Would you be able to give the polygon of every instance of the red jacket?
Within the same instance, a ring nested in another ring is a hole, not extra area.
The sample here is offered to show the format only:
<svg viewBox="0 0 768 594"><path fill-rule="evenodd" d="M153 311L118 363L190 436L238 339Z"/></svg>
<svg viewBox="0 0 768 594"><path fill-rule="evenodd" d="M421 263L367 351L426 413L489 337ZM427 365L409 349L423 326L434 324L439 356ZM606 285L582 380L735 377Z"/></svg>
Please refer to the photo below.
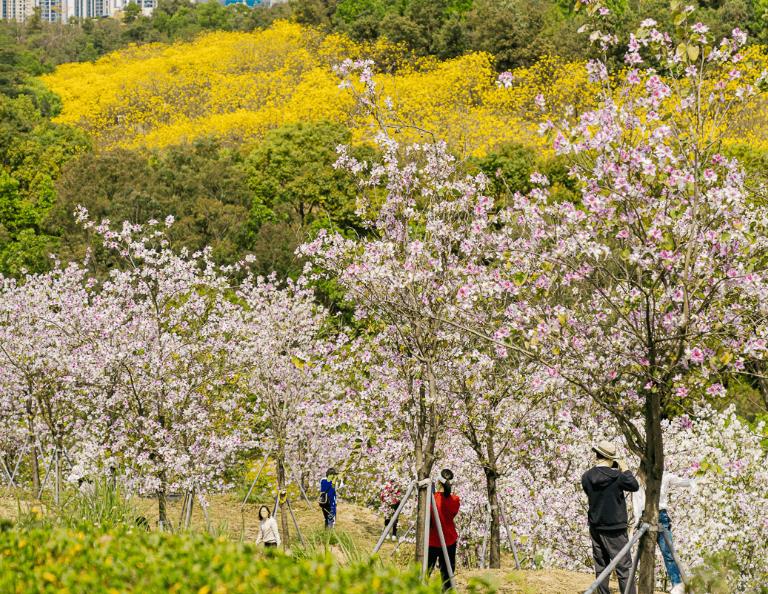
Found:
<svg viewBox="0 0 768 594"><path fill-rule="evenodd" d="M445 497L443 493L435 493L434 495L443 532L446 546L450 546L458 541L458 534L454 523L454 519L459 510L460 504L460 500L458 496L452 495ZM429 547L440 547L440 541L433 513L431 520L429 543Z"/></svg>

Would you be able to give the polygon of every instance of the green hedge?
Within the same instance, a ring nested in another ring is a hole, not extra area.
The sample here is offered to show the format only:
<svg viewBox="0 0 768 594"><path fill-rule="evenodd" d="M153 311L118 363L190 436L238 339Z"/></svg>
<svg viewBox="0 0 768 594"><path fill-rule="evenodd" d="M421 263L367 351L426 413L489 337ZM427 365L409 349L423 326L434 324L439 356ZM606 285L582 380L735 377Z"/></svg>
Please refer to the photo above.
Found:
<svg viewBox="0 0 768 594"><path fill-rule="evenodd" d="M324 593L354 594L437 593L440 587L422 585L415 571L402 571L371 562L340 566L330 558L298 559L269 551L265 554L254 546L205 535L146 532L136 528L117 527L106 532L83 531L67 528L32 528L0 531L0 592L29 594L41 592L62 594L183 593L208 594L259 593Z"/></svg>

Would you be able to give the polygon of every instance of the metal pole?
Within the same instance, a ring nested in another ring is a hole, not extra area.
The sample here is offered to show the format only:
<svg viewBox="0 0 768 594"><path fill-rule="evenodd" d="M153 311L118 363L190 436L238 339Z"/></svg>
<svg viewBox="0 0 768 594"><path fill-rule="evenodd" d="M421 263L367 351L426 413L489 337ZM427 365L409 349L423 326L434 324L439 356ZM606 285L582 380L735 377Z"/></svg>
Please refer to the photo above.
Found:
<svg viewBox="0 0 768 594"><path fill-rule="evenodd" d="M428 478L418 483L420 487L425 483L426 495L425 502L423 539L422 543L423 549L423 554L421 576L422 581L426 580L428 565L429 541L431 508L430 502L432 484L431 479Z"/></svg>
<svg viewBox="0 0 768 594"><path fill-rule="evenodd" d="M638 567L640 555L640 551L638 550L635 555L631 569L628 577L627 584L624 594L629 594L632 590L633 585L636 572Z"/></svg>
<svg viewBox="0 0 768 594"><path fill-rule="evenodd" d="M583 594L593 594L604 580L609 579L608 578L620 561L629 553L634 543L638 541L642 535L650 529L650 525L646 523L643 523L640 528L619 552L605 569L601 573L592 584Z"/></svg>
<svg viewBox="0 0 768 594"><path fill-rule="evenodd" d="M289 512L298 535L302 546L306 545L303 537L290 503L290 500L286 498L286 504L288 508Z"/></svg>
<svg viewBox="0 0 768 594"><path fill-rule="evenodd" d="M687 573L677 554L672 541L671 536L667 530L663 527L659 525L659 530L660 530L666 543L669 548L675 562L680 572L681 578L684 584L687 585L689 580Z"/></svg>
<svg viewBox="0 0 768 594"><path fill-rule="evenodd" d="M59 451L64 455L65 460L71 465L69 466L73 465L72 459L71 458L68 452L67 448L62 446Z"/></svg>
<svg viewBox="0 0 768 594"><path fill-rule="evenodd" d="M418 483L414 481L408 485L405 496L401 500L394 514L385 528L373 550L372 555L377 553L380 549L384 541L389 534L395 522L399 516L414 488Z"/></svg>
<svg viewBox="0 0 768 594"><path fill-rule="evenodd" d="M46 464L45 456L42 456L43 462L46 469L46 474L45 472L44 478L40 485L40 489L37 498L39 499L41 498L44 488L47 483L48 478L51 470L53 466L53 460L51 459L49 463ZM41 453L42 455L42 450Z"/></svg>
<svg viewBox="0 0 768 594"><path fill-rule="evenodd" d="M1 456L0 458L0 464L2 464L2 467L8 479L10 488L11 487L15 487L18 485L16 485L12 475L3 458Z"/></svg>
<svg viewBox="0 0 768 594"><path fill-rule="evenodd" d="M517 571L521 569L521 565L519 560L517 548L513 538L512 539L511 533L507 519L507 514L506 514L502 499L498 497L499 509L502 522L503 521L509 545L512 551L516 566Z"/></svg>
<svg viewBox="0 0 768 594"><path fill-rule="evenodd" d="M182 502L178 524L180 529L184 527L185 520L186 516L186 512L189 494L189 491L185 491L184 496Z"/></svg>
<svg viewBox="0 0 768 594"><path fill-rule="evenodd" d="M275 517L279 508L279 493L278 493L275 498L275 502L273 508L272 516Z"/></svg>
<svg viewBox="0 0 768 594"><path fill-rule="evenodd" d="M256 476L253 481L248 491L242 504L241 508L244 508L256 484L267 461L269 456L269 451L264 457L262 464L258 471Z"/></svg>
<svg viewBox="0 0 768 594"><path fill-rule="evenodd" d="M413 520L410 525L404 536L399 539L398 540L391 554L393 556L397 551L399 547L407 538L411 531L416 526L416 520Z"/></svg>
<svg viewBox="0 0 768 594"><path fill-rule="evenodd" d="M432 511L435 517L435 522L442 550L444 561L448 572L451 589L456 590L453 568L452 568L446 545L436 502L434 496L431 492L429 495Z"/></svg>
<svg viewBox="0 0 768 594"><path fill-rule="evenodd" d="M29 447L27 444L20 452L13 470L11 474L11 478L13 479L16 477L19 467L24 455L28 453Z"/></svg>

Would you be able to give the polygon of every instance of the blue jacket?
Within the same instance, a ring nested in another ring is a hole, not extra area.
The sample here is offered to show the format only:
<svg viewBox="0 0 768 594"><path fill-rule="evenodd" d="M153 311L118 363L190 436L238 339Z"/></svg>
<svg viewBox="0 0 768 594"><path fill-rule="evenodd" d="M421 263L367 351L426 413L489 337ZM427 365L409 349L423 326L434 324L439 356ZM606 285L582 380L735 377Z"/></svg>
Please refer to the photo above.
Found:
<svg viewBox="0 0 768 594"><path fill-rule="evenodd" d="M336 491L334 486L331 480L325 478L320 481L320 493L327 493L327 504L324 506L322 506L330 509L331 513L335 515L336 511Z"/></svg>

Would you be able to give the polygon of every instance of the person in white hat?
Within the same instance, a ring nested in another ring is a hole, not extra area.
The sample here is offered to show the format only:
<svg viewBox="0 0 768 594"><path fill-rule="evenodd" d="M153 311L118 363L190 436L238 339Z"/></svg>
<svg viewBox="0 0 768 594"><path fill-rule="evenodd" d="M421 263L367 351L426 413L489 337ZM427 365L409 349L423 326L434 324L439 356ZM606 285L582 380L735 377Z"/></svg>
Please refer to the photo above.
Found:
<svg viewBox="0 0 768 594"><path fill-rule="evenodd" d="M602 440L592 448L596 456L595 465L583 474L581 482L589 501L588 519L594 559L596 576L600 575L605 568L628 542L628 519L625 492L636 492L639 488L638 482L623 460L619 459L615 445L608 441ZM626 555L617 564L616 571L622 593L637 594L634 583L627 585L632 562L631 555ZM609 594L608 578L599 585L597 591L601 594Z"/></svg>

